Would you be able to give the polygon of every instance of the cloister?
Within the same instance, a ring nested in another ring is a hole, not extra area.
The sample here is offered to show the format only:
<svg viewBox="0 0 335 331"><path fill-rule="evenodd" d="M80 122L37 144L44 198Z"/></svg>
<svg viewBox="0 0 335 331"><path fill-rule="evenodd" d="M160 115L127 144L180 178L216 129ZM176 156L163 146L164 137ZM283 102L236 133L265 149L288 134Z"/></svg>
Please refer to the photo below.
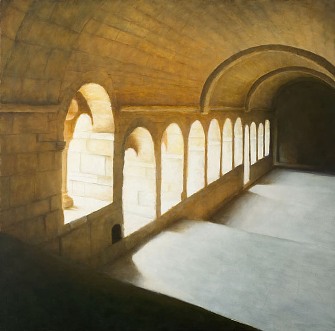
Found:
<svg viewBox="0 0 335 331"><path fill-rule="evenodd" d="M119 261L180 223L187 221L185 228L196 222L240 223L229 213L220 219L218 212L249 192L255 192L263 197L262 180L282 169L329 175L328 185L334 181L335 165L335 83L334 2L326 0L308 1L207 1L203 0L181 1L62 1L7 0L2 2L0 144L0 233L72 263L84 265L94 270L106 270L117 278L123 280L116 270ZM241 224L249 229L250 224L243 223L248 217L241 204ZM240 321L259 328L263 325L243 317ZM319 208L323 211L331 208L324 197ZM185 300L171 292L158 289L162 293ZM250 214L258 213L262 207L250 208ZM207 239L204 231L204 237L195 239L199 245ZM219 314L210 304L202 307ZM200 302L185 298L188 302L201 306ZM265 219L276 217L269 212ZM287 195L295 195L288 188Z"/></svg>

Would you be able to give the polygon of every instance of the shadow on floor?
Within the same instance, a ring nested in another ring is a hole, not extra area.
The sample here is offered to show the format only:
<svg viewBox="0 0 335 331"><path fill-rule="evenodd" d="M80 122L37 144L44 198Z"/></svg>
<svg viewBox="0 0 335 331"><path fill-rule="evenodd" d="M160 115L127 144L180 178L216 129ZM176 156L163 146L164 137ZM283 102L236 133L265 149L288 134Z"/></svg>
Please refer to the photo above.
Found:
<svg viewBox="0 0 335 331"><path fill-rule="evenodd" d="M105 330L221 330L255 330L252 328L175 299L125 284L80 266L75 266L56 257L45 254L4 234L0 234L0 291L1 295L0 306L0 329L8 331L50 331L59 330L63 331L72 330L84 331L92 330L96 331Z"/></svg>

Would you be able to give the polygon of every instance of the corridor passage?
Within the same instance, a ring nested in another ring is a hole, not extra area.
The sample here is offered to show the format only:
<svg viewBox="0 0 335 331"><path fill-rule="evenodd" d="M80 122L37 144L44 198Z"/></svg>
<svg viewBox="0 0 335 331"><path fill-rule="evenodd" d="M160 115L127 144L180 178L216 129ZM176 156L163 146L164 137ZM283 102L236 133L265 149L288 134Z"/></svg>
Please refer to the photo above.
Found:
<svg viewBox="0 0 335 331"><path fill-rule="evenodd" d="M199 306L219 314L264 330L335 330L335 176L289 170L276 169L216 214L211 222L205 221L183 220L158 235L132 254L124 257L104 269L110 276L141 287L168 295Z"/></svg>

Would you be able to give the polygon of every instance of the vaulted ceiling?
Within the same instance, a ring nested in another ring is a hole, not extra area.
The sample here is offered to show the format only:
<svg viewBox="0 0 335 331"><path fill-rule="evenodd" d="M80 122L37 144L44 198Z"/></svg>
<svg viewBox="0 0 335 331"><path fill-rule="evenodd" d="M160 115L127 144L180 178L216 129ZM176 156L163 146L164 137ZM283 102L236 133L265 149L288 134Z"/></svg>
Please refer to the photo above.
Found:
<svg viewBox="0 0 335 331"><path fill-rule="evenodd" d="M250 48L265 45L283 45L305 50L326 60L322 64L297 56L278 52L264 53L256 59L249 56L245 62L229 67L227 76L220 75L219 87L213 95L214 105L241 107L245 105L248 92L257 79L269 73L284 67L291 67L287 77L281 76L285 82L294 75L292 67L302 67L303 76L317 72L333 80L332 66L335 62L335 2L331 0L191 0L87 0L83 1L27 0L2 0L1 72L1 103L57 104L68 100L84 83L97 83L103 85L111 97L113 105L123 106L140 105L182 105L199 106L202 93L207 80L217 67L232 56ZM271 82L278 85L280 80L277 75ZM243 96L236 92L243 90Z"/></svg>

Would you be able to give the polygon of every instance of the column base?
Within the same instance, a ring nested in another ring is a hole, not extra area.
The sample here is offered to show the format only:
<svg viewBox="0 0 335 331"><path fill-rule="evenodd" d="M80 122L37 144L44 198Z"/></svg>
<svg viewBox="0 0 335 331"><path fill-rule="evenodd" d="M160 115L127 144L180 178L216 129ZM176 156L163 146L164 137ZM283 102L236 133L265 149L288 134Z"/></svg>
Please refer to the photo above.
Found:
<svg viewBox="0 0 335 331"><path fill-rule="evenodd" d="M63 193L62 196L62 203L63 209L67 209L73 207L74 203L72 198L67 194L69 193Z"/></svg>

